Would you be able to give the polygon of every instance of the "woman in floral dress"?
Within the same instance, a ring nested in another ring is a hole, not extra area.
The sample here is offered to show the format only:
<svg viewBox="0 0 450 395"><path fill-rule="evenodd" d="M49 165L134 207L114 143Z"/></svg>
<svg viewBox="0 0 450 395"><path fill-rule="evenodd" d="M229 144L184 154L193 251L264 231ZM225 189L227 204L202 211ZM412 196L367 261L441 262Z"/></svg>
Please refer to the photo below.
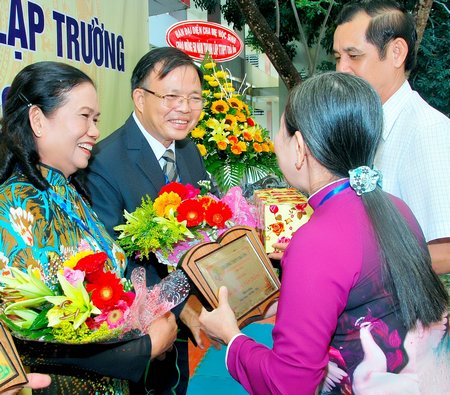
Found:
<svg viewBox="0 0 450 395"><path fill-rule="evenodd" d="M114 242L89 206L82 188L73 176L76 171L86 167L99 134L97 123L99 117L98 100L93 81L85 74L72 66L55 62L40 62L25 67L15 78L9 90L5 105L0 144L0 269L5 274L10 266L26 270L28 266L36 267L48 288L55 288L58 280L56 276L63 262L81 251L104 252L112 269L119 277L123 277L126 261L124 253ZM16 339L16 344L24 362L32 371L52 374L52 385L35 393L64 394L129 394L128 380L139 381L144 374L149 361L169 348L175 339L177 328L173 314L156 320L152 323L148 334L133 340L107 344L68 345Z"/></svg>

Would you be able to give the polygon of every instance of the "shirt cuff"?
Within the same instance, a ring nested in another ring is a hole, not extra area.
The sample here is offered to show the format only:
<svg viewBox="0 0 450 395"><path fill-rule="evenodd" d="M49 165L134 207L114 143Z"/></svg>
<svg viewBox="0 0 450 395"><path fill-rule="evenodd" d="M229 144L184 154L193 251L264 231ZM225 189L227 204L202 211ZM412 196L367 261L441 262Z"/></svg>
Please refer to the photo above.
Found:
<svg viewBox="0 0 450 395"><path fill-rule="evenodd" d="M232 337L232 338L228 344L227 347L225 358L225 365L228 372L227 358L228 360L228 354L230 347L236 338L240 336L246 336L246 335L242 333L239 333Z"/></svg>

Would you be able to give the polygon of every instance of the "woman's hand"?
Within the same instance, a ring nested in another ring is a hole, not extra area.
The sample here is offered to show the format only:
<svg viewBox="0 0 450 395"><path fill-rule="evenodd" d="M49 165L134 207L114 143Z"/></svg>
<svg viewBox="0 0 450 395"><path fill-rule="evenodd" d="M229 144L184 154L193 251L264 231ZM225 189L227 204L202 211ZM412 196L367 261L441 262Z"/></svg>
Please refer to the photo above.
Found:
<svg viewBox="0 0 450 395"><path fill-rule="evenodd" d="M214 339L219 340L225 344L228 344L233 337L240 332L235 315L228 302L228 289L223 285L219 290L219 306L214 310L210 312L203 308L199 318L201 324L208 336Z"/></svg>
<svg viewBox="0 0 450 395"><path fill-rule="evenodd" d="M202 307L198 299L191 295L188 299L180 314L180 318L183 323L188 327L192 334L194 338L197 345L200 349L204 349L204 345L201 336L201 325L199 321L199 315Z"/></svg>
<svg viewBox="0 0 450 395"><path fill-rule="evenodd" d="M28 375L27 373L28 384L25 385L24 388L39 389L44 388L49 386L51 382L51 379L49 375L37 373L29 373ZM0 393L0 394L5 395L14 395L18 393L23 387L17 387L17 388L5 391Z"/></svg>
<svg viewBox="0 0 450 395"><path fill-rule="evenodd" d="M268 257L272 259L281 260L284 253L289 243L275 243L273 244L274 252L269 254L268 253Z"/></svg>
<svg viewBox="0 0 450 395"><path fill-rule="evenodd" d="M177 326L175 317L173 313L170 312L165 315L157 319L150 324L150 328L148 333L151 339L152 348L151 349L151 359L162 355L171 348L176 339L178 327Z"/></svg>

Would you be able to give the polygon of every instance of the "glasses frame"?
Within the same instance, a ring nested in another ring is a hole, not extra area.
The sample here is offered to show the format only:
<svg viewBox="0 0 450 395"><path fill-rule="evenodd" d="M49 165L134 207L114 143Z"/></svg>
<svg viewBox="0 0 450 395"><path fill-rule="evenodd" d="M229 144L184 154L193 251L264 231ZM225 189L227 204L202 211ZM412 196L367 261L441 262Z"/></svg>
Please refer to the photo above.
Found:
<svg viewBox="0 0 450 395"><path fill-rule="evenodd" d="M187 102L189 107L193 110L199 110L203 109L204 103L204 101L202 97L201 103L201 107L197 108L193 108L190 101L194 98L192 98L180 95L173 94L169 94L163 95L157 93L144 87L139 87L139 89L141 89L148 93L149 93L153 95L158 98L163 100L163 105L168 108L176 108L181 106L185 99ZM168 96L173 96L178 98L178 100L176 104L172 106L167 105L166 97Z"/></svg>

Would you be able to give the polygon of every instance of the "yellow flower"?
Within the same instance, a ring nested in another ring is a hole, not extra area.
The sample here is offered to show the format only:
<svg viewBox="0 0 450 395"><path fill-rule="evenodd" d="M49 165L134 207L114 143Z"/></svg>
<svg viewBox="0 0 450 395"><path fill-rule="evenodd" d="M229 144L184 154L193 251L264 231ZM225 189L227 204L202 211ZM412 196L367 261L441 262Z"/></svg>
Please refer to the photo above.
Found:
<svg viewBox="0 0 450 395"><path fill-rule="evenodd" d="M158 216L168 218L171 210L175 211L181 203L181 197L177 194L173 192L165 192L157 198L156 198L153 205L156 212Z"/></svg>
<svg viewBox="0 0 450 395"><path fill-rule="evenodd" d="M224 88L225 92L230 93L234 92L235 90L235 88L233 87L226 87Z"/></svg>
<svg viewBox="0 0 450 395"><path fill-rule="evenodd" d="M221 92L217 92L212 95L217 99L222 99L225 95L225 93Z"/></svg>
<svg viewBox="0 0 450 395"><path fill-rule="evenodd" d="M215 80L209 80L208 83L211 87L217 87L219 84L219 82Z"/></svg>
<svg viewBox="0 0 450 395"><path fill-rule="evenodd" d="M199 126L195 128L194 128L191 133L192 137L202 139L204 136L206 132L204 128L200 126Z"/></svg>
<svg viewBox="0 0 450 395"><path fill-rule="evenodd" d="M248 105L246 103L242 103L242 111L244 112L245 116L250 116L250 111Z"/></svg>
<svg viewBox="0 0 450 395"><path fill-rule="evenodd" d="M207 153L206 147L202 144L197 144L197 147L199 151L202 156L205 156Z"/></svg>
<svg viewBox="0 0 450 395"><path fill-rule="evenodd" d="M262 143L264 140L263 139L260 131L256 131L258 132L255 132L254 136L254 140L260 143Z"/></svg>
<svg viewBox="0 0 450 395"><path fill-rule="evenodd" d="M236 122L236 118L235 116L231 114L227 114L225 118L225 122L228 126L227 129L232 129L234 125Z"/></svg>
<svg viewBox="0 0 450 395"><path fill-rule="evenodd" d="M216 65L216 63L212 62L208 62L210 63L206 63L204 66L205 69L213 69Z"/></svg>
<svg viewBox="0 0 450 395"><path fill-rule="evenodd" d="M238 110L242 109L243 105L242 101L235 97L231 97L233 98L229 98L227 101L230 106L237 109Z"/></svg>
<svg viewBox="0 0 450 395"><path fill-rule="evenodd" d="M201 121L204 117L206 115L205 111L202 111L201 113L198 121Z"/></svg>
<svg viewBox="0 0 450 395"><path fill-rule="evenodd" d="M274 143L270 140L268 141L269 147L270 152L275 152L275 148Z"/></svg>
<svg viewBox="0 0 450 395"><path fill-rule="evenodd" d="M222 113L226 114L228 112L229 108L229 107L226 101L222 100L218 100L214 102L213 102L211 106L211 112L215 114Z"/></svg>
<svg viewBox="0 0 450 395"><path fill-rule="evenodd" d="M214 80L214 77L210 75L205 74L204 77L205 80L209 82L209 81Z"/></svg>
<svg viewBox="0 0 450 395"><path fill-rule="evenodd" d="M209 90L202 90L202 94L203 96L207 96L212 92Z"/></svg>
<svg viewBox="0 0 450 395"><path fill-rule="evenodd" d="M80 251L75 255L70 257L69 259L64 262L64 266L69 268L72 269L73 269L80 259L81 259L89 255L91 255L95 252L91 251Z"/></svg>
<svg viewBox="0 0 450 395"><path fill-rule="evenodd" d="M241 122L245 122L247 118L246 117L242 112L238 111L235 115L238 121Z"/></svg>
<svg viewBox="0 0 450 395"><path fill-rule="evenodd" d="M247 150L247 146L245 142L243 141L239 141L237 144L241 150L241 151L246 152Z"/></svg>
<svg viewBox="0 0 450 395"><path fill-rule="evenodd" d="M220 79L227 79L229 75L228 74L228 73L222 70L215 72L215 76Z"/></svg>

